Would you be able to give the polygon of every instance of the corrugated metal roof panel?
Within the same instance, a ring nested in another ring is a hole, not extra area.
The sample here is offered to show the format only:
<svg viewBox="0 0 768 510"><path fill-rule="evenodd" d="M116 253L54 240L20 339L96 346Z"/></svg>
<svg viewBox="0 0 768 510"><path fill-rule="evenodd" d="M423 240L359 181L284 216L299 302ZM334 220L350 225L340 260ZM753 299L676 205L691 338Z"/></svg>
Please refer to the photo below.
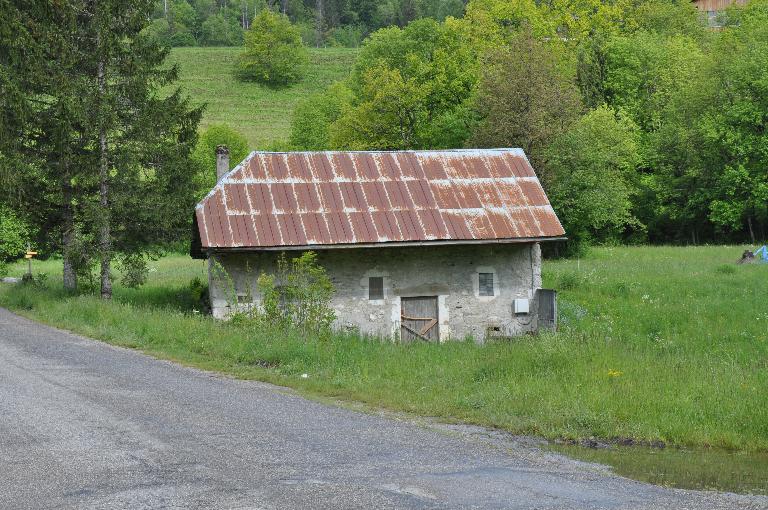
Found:
<svg viewBox="0 0 768 510"><path fill-rule="evenodd" d="M564 231L524 153L518 149L376 152L252 153L243 163L228 173L198 205L196 214L203 249L262 248L451 241L495 241L562 237Z"/></svg>

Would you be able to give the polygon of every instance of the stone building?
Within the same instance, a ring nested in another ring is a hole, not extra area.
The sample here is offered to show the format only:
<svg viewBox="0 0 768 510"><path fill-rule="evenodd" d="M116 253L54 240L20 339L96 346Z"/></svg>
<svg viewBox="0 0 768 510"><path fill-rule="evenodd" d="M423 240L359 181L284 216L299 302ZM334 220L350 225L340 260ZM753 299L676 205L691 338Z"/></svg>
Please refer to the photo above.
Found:
<svg viewBox="0 0 768 510"><path fill-rule="evenodd" d="M562 239L565 234L525 154L519 149L379 152L253 153L229 173L226 151L219 151L219 182L196 207L194 232L200 236L193 240L193 255L217 261L232 278L239 304L233 303L217 278L210 278L210 293L213 315L224 319L235 306L250 306L247 300L259 301L256 276L274 271L279 254L314 250L336 287L332 303L337 315L336 327L352 327L364 333L383 337L440 341L472 337L479 341L490 336L511 336L537 330L540 325L539 309L544 306L550 316L554 311L551 292L541 291L541 242Z"/></svg>

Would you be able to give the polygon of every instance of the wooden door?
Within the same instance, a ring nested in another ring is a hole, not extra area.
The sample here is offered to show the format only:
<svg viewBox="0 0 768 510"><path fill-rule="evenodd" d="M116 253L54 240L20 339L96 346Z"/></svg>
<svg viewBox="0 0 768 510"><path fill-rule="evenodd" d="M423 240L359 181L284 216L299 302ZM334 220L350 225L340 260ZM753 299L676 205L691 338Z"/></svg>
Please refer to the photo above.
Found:
<svg viewBox="0 0 768 510"><path fill-rule="evenodd" d="M557 330L557 294L555 290L547 289L536 289L536 296L538 303L538 328L542 329Z"/></svg>
<svg viewBox="0 0 768 510"><path fill-rule="evenodd" d="M401 340L407 342L416 340L431 341L439 341L439 333L438 300L437 296L425 296L423 297L405 297L401 298Z"/></svg>

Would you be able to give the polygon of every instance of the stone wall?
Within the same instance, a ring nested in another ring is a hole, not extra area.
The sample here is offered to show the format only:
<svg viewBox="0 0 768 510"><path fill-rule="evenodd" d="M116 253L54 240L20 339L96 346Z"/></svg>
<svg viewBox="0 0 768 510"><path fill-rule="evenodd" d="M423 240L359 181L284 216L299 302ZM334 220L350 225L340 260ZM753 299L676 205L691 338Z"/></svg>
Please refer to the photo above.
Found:
<svg viewBox="0 0 768 510"><path fill-rule="evenodd" d="M439 309L439 334L441 341L471 337L481 342L487 335L512 336L536 330L535 290L541 286L541 258L539 245L535 243L515 244L454 245L364 249L335 249L318 251L318 261L327 270L336 290L332 303L337 315L336 327L358 329L361 333L396 339L400 331L400 297L437 296ZM279 252L262 251L245 253L217 253L212 256L230 276L235 288L227 290L220 278L211 278L211 300L214 316L224 319L229 313L233 290L244 302L251 295L257 304L259 299L256 280L260 272L273 272ZM368 287L369 277L381 276L384 280L384 300L369 300ZM494 273L494 296L480 296L478 274ZM515 315L512 310L515 297L530 299L530 313Z"/></svg>

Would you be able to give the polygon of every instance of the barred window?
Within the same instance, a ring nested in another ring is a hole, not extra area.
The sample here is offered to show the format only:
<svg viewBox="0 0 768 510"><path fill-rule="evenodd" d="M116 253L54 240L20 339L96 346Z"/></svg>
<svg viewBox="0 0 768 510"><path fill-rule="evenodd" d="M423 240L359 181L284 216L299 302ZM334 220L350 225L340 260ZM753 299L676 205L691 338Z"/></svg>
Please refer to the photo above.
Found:
<svg viewBox="0 0 768 510"><path fill-rule="evenodd" d="M494 296L494 273L479 273L479 296Z"/></svg>
<svg viewBox="0 0 768 510"><path fill-rule="evenodd" d="M383 277L369 277L369 300L380 300L384 299Z"/></svg>

